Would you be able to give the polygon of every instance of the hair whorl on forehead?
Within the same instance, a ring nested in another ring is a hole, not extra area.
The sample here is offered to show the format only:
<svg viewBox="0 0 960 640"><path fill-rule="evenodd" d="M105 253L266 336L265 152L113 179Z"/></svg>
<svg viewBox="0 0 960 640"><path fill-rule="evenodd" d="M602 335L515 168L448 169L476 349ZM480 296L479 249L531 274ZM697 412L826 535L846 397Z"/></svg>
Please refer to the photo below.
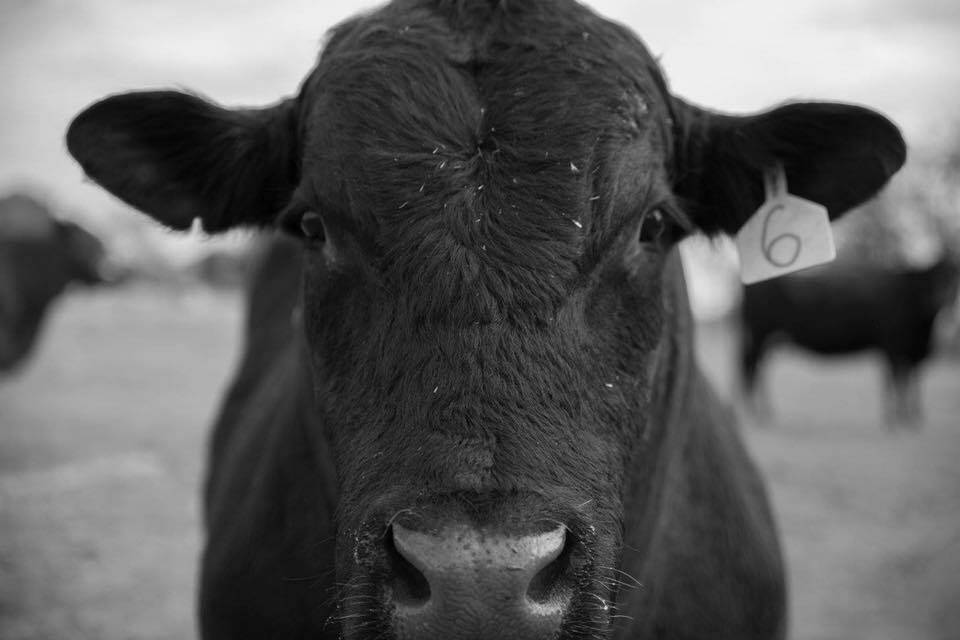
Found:
<svg viewBox="0 0 960 640"><path fill-rule="evenodd" d="M436 10L447 18L455 28L468 30L481 26L489 21L497 11L509 9L508 0L436 0Z"/></svg>
<svg viewBox="0 0 960 640"><path fill-rule="evenodd" d="M440 10L457 10L461 11L482 10L486 9L493 10L500 8L507 8L508 0L437 0L437 5Z"/></svg>

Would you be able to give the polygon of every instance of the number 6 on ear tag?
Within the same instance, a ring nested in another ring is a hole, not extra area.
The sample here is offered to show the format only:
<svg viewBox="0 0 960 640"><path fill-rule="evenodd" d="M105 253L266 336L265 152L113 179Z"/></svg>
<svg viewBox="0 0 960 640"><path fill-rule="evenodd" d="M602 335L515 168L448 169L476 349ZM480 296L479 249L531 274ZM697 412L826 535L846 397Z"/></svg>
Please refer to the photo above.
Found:
<svg viewBox="0 0 960 640"><path fill-rule="evenodd" d="M826 208L814 202L788 194L786 178L782 165L778 163L775 168L766 171L764 176L766 200L737 233L736 242L740 258L740 276L743 283L748 284L780 276L831 261L836 257L835 245Z"/></svg>

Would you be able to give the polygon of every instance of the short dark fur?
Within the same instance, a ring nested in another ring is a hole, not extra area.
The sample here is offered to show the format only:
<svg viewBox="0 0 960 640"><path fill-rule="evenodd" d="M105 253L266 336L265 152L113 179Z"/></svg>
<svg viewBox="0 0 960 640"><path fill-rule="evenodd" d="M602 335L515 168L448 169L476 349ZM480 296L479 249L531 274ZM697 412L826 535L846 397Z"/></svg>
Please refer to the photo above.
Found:
<svg viewBox="0 0 960 640"><path fill-rule="evenodd" d="M9 372L22 365L34 349L52 303L71 283L94 284L101 282L101 266L106 253L100 240L74 223L54 219L45 206L27 196L13 195L0 199L0 374ZM20 233L13 218L25 215L35 218L28 233Z"/></svg>
<svg viewBox="0 0 960 640"><path fill-rule="evenodd" d="M121 94L100 102L79 116L69 131L66 142L69 150L76 155L79 148L85 150L83 166L87 174L118 194L133 207L162 211L166 225L179 230L188 229L195 219L201 219L203 228L211 232L221 231L241 222L263 224L262 211L274 211L286 202L297 174L296 115L287 101L272 108L256 110L231 110L219 108L196 96L173 91L157 91L138 94ZM108 130L83 126L87 122L111 121L116 125ZM91 153L93 149L124 151L122 155L103 155ZM140 171L117 172L115 167L141 167ZM177 127L171 128L165 125L172 117L178 121ZM250 212L253 218L242 219L242 212Z"/></svg>
<svg viewBox="0 0 960 640"><path fill-rule="evenodd" d="M921 417L917 372L931 354L935 320L940 311L956 300L960 268L955 257L945 253L939 260L924 268L894 268L871 264L827 266L809 273L768 281L745 287L742 306L741 375L743 389L749 398L758 403L760 365L765 356L776 344L791 343L819 355L844 355L868 351L879 352L887 366L891 405L886 416L891 427L900 424L919 425Z"/></svg>
<svg viewBox="0 0 960 640"><path fill-rule="evenodd" d="M201 588L201 622L204 638L396 637L386 545L391 523L432 531L454 522L518 536L563 524L581 559L569 573L577 588L553 637L772 639L784 635L784 585L777 537L761 484L724 411L693 364L689 307L674 243L690 230L734 231L760 202L760 169L773 158L786 162L791 179L821 197L836 215L851 199L869 197L899 166L905 150L895 126L869 111L840 105L806 136L794 129L804 113L819 124L825 106L800 105L748 119L713 115L671 97L655 60L630 32L567 0L488 1L400 0L334 29L321 59L296 96L258 116L236 116L182 97L185 118L143 121L170 98L149 93L109 98L79 116L68 134L71 151L95 179L166 224L182 229L197 214L207 228L273 221L295 236L310 222L299 243L278 239L268 247L252 288L245 355L214 432L206 497L207 537ZM864 161L831 185L803 159L808 151L824 162L853 125L875 126L872 140L849 139ZM454 614L441 622L448 638L489 637ZM518 635L508 620L484 620L505 640ZM267 167L248 152L266 143ZM285 189L288 201L281 212L270 204ZM239 191L232 175L247 176Z"/></svg>

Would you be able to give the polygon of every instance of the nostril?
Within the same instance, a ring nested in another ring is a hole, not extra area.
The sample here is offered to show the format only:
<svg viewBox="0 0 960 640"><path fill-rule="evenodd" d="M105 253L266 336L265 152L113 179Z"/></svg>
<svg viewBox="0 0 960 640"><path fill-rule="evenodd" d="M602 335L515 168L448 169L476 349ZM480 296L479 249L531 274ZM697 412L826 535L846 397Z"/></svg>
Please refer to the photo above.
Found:
<svg viewBox="0 0 960 640"><path fill-rule="evenodd" d="M386 536L386 553L391 571L391 585L393 593L393 598L396 603L411 606L421 606L427 603L430 597L430 589L428 581L424 574L411 562L397 546L395 539L395 533L392 526Z"/></svg>
<svg viewBox="0 0 960 640"><path fill-rule="evenodd" d="M574 543L563 525L550 531L521 535L463 525L449 525L440 529L417 531L394 522L385 541L390 564L388 598L393 601L393 620L398 637L406 638L503 637L500 632L507 630L506 636L534 640L556 638L573 597L580 572L575 561L580 545Z"/></svg>
<svg viewBox="0 0 960 640"><path fill-rule="evenodd" d="M530 582L526 594L529 600L535 603L543 605L562 602L568 599L574 586L576 570L580 563L578 546L565 529L561 529L559 543L553 551L543 557L544 565L533 577Z"/></svg>
<svg viewBox="0 0 960 640"><path fill-rule="evenodd" d="M386 538L386 555L389 560L391 593L395 604L416 608L432 603L442 608L447 603L475 596L488 603L497 602L499 608L512 601L510 606L531 607L528 612L541 616L558 616L570 601L583 560L581 547L563 526L538 534L515 536L481 531L468 527L452 527L435 534L415 531L394 523Z"/></svg>

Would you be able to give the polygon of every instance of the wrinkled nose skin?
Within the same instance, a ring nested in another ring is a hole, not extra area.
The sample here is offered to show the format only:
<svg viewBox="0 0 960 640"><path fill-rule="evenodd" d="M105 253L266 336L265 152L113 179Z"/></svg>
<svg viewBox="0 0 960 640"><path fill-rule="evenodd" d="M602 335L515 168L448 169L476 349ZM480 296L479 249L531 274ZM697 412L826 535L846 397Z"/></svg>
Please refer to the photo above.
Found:
<svg viewBox="0 0 960 640"><path fill-rule="evenodd" d="M546 640L557 637L572 595L572 585L565 582L560 560L566 544L566 531L562 526L550 532L521 536L496 535L467 527L446 528L438 533L425 533L393 525L393 542L397 555L412 566L399 570L407 576L394 584L393 595L395 632L400 640L425 640L430 639L469 640L491 639L514 640Z"/></svg>

